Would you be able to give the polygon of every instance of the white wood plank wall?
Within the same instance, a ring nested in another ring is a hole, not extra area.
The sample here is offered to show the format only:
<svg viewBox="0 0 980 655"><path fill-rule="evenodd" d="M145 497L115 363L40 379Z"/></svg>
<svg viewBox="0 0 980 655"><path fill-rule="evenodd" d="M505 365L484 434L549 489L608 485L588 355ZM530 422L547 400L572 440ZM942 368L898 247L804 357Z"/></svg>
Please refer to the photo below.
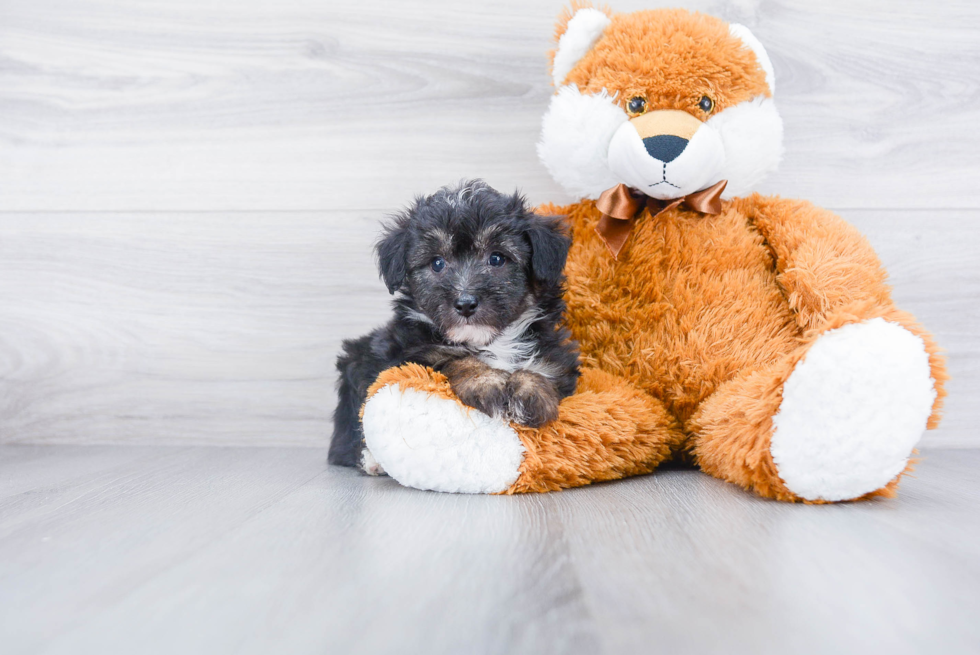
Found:
<svg viewBox="0 0 980 655"><path fill-rule="evenodd" d="M0 442L83 443L326 445L333 402L333 359L341 338L358 335L387 316L386 297L368 252L380 217L421 193L466 176L481 176L499 188L521 187L534 202L571 200L549 179L533 152L539 121L551 92L544 58L561 1L493 3L301 0L0 0ZM750 25L772 54L787 134L787 159L761 190L806 198L838 211L867 234L892 272L896 298L935 332L949 353L952 374L946 424L924 444L978 446L976 396L980 386L980 156L980 4L972 0L775 1L685 2L686 6ZM620 12L659 5L653 1L620 0L611 4Z"/></svg>

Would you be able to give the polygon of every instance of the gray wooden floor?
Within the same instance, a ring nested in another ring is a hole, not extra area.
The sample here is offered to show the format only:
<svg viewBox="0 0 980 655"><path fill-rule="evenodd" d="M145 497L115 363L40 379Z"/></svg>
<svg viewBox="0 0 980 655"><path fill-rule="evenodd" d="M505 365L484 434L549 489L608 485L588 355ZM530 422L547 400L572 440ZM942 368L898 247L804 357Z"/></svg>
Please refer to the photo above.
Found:
<svg viewBox="0 0 980 655"><path fill-rule="evenodd" d="M1 446L0 451L0 631L5 655L25 653L201 653L588 653L976 653L980 648L980 450L930 450L897 499L822 507L796 506L761 500L692 470L673 470L591 488L520 497L446 495L405 489L385 477L376 479L325 466L319 449L107 446Z"/></svg>

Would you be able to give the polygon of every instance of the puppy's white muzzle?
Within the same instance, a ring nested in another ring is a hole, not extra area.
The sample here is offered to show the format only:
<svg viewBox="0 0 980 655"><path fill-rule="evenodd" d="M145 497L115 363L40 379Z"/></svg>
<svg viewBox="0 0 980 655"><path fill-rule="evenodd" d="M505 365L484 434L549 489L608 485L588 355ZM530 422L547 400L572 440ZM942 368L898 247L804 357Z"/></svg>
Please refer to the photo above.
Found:
<svg viewBox="0 0 980 655"><path fill-rule="evenodd" d="M721 137L715 129L684 112L672 110L658 110L642 115L620 125L609 142L608 161L611 171L626 184L654 198L668 200L694 193L716 182L725 164L725 149Z"/></svg>

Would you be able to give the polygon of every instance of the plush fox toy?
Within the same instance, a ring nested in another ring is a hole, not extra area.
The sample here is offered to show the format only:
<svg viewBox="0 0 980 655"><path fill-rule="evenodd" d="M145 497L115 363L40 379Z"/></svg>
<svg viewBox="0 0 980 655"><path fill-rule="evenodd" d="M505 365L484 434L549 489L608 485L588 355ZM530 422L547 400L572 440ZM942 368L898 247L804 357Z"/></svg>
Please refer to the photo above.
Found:
<svg viewBox="0 0 980 655"><path fill-rule="evenodd" d="M567 215L574 239L567 266L568 323L583 352L583 371L577 393L562 402L558 419L538 429L511 425L461 405L442 375L412 364L384 372L373 386L361 417L368 447L385 470L402 484L423 489L477 493L540 492L650 472L664 461L683 458L709 474L769 498L789 501L832 502L892 494L924 429L937 426L946 372L932 337L892 301L884 269L866 240L844 220L807 202L750 194L751 188L778 164L782 149L782 123L775 107L773 66L763 47L746 27L678 9L618 14L580 7L559 19L551 70L556 92L545 115L538 152L554 179L583 200L567 207L545 206L541 211Z"/></svg>

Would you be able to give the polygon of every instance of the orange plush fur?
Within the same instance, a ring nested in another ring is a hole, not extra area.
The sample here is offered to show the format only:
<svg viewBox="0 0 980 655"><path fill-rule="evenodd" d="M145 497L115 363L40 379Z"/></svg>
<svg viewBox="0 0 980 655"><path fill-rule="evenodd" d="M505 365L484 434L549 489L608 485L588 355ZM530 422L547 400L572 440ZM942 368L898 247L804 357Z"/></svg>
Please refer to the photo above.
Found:
<svg viewBox="0 0 980 655"><path fill-rule="evenodd" d="M718 18L676 10L660 10L611 15L612 22L605 37L583 57L567 77L566 82L576 84L582 93L596 93L605 88L624 107L627 100L635 96L645 96L653 109L675 109L687 111L699 119L707 117L697 106L703 95L713 98L716 113L758 95L771 95L766 83L765 74L757 65L753 54L736 38L730 35L726 24ZM567 20L564 16L556 35L563 34Z"/></svg>
<svg viewBox="0 0 980 655"><path fill-rule="evenodd" d="M772 499L801 501L781 480L769 451L774 418L781 404L783 384L814 340L830 329L876 317L900 324L924 340L937 393L928 427L937 426L947 376L935 342L913 317L895 308L882 266L866 239L842 219L809 203L756 195L724 201L720 215L704 215L679 206L654 217L646 209L637 217L633 232L617 261L594 230L601 215L592 199L565 207L545 206L539 211L567 215L574 238L567 265L567 322L582 349L583 373L577 394L561 402L559 419L537 430L514 425L527 451L518 479L505 493L548 491L649 472L671 457L692 461L707 473ZM566 79L587 93L606 89L619 105L640 94L654 109L680 109L704 121L698 100L709 94L717 111L769 92L764 73L753 55L717 18L680 11L659 10L614 16L605 37L576 64ZM384 373L374 389L394 382L450 398L453 393L439 375L411 366ZM891 495L899 478L868 495ZM572 10L560 19L555 39L562 35Z"/></svg>

